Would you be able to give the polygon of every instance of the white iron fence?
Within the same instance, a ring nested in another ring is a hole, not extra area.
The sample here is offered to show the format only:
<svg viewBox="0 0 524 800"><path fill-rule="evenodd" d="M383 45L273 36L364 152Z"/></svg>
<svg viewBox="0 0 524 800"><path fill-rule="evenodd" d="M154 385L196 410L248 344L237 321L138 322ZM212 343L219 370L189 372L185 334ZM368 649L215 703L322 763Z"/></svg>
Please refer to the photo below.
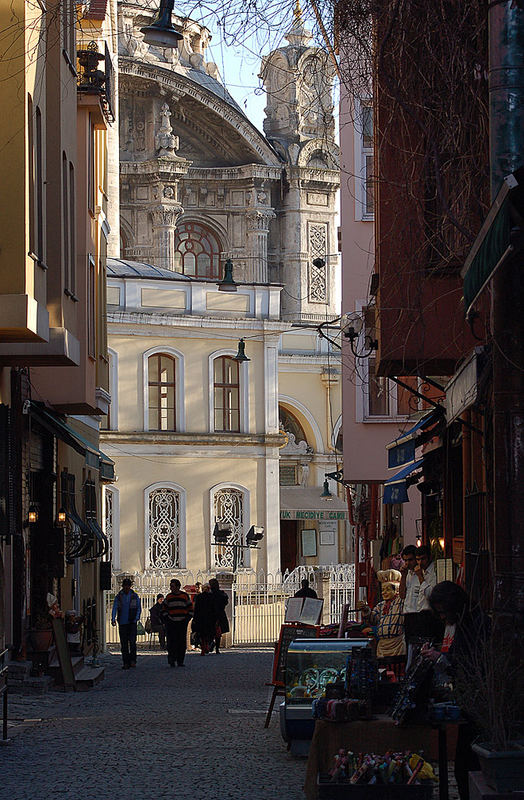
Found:
<svg viewBox="0 0 524 800"><path fill-rule="evenodd" d="M322 623L339 623L342 607L346 603L352 603L354 598L354 565L341 564L337 565L310 567L298 567L290 573L271 573L248 571L239 571L234 577L230 574L218 575L221 586L228 594L230 601L227 611L230 618L231 633L223 644L248 645L270 644L278 639L280 627L284 620L286 600L298 590L303 578L307 578L311 586L324 601ZM149 609L156 601L157 593L168 594L170 580L177 576L183 586L193 586L197 582L204 583L217 573L183 571L179 574L154 572L140 573L133 576L133 588L140 596L142 603L142 622L147 619ZM106 644L118 643L118 630L111 625L111 609L115 594L121 588L115 577L113 591L106 593ZM147 642L149 637L139 637L138 644Z"/></svg>

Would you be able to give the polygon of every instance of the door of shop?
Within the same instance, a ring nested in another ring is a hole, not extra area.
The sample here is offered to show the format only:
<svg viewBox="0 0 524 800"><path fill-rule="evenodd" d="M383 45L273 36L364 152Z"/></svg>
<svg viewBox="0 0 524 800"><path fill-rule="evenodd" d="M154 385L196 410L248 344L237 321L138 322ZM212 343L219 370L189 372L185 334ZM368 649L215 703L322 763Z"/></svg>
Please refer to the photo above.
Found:
<svg viewBox="0 0 524 800"><path fill-rule="evenodd" d="M297 565L297 550L298 528L297 520L281 520L280 527L281 572L284 573L286 570L293 571Z"/></svg>

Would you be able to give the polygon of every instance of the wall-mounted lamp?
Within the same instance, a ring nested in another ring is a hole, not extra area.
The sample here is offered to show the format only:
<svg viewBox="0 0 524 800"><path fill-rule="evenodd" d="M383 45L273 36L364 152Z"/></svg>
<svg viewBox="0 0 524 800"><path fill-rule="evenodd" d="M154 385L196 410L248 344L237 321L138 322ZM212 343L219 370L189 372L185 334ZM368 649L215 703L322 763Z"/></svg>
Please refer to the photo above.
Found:
<svg viewBox="0 0 524 800"><path fill-rule="evenodd" d="M29 524L33 524L37 522L38 520L38 511L37 507L33 504L32 503L29 507L28 514L28 520Z"/></svg>
<svg viewBox="0 0 524 800"><path fill-rule="evenodd" d="M442 551L444 552L445 550L445 539L442 537L440 537L438 541L439 541L439 545Z"/></svg>
<svg viewBox="0 0 524 800"><path fill-rule="evenodd" d="M328 480L326 479L323 484L323 491L320 497L324 499L332 499L334 495L330 492Z"/></svg>
<svg viewBox="0 0 524 800"><path fill-rule="evenodd" d="M172 26L172 14L174 6L174 0L160 0L159 10L155 19L152 24L140 29L144 36L144 41L148 44L172 49L177 47L179 41L183 40L183 35Z"/></svg>
<svg viewBox="0 0 524 800"><path fill-rule="evenodd" d="M213 534L216 544L227 544L231 532L230 528L219 528L218 522L216 522L214 527Z"/></svg>
<svg viewBox="0 0 524 800"><path fill-rule="evenodd" d="M246 536L246 543L249 548L258 548L257 542L262 541L264 534L264 528L259 526L251 526Z"/></svg>
<svg viewBox="0 0 524 800"><path fill-rule="evenodd" d="M58 510L57 517L57 524L60 525L64 525L66 522L67 517L66 510L62 507Z"/></svg>
<svg viewBox="0 0 524 800"><path fill-rule="evenodd" d="M245 354L245 343L243 338L241 338L238 343L238 349L237 354L233 357L233 361L234 360L241 363L242 362L251 361Z"/></svg>
<svg viewBox="0 0 524 800"><path fill-rule="evenodd" d="M237 285L233 278L233 264L231 259L227 259L224 266L224 276L222 280L217 284L219 291L228 292L237 292Z"/></svg>
<svg viewBox="0 0 524 800"><path fill-rule="evenodd" d="M357 350L356 342L361 334L364 324L363 317L359 314L355 312L344 315L341 325L343 336L349 339L351 351L356 358L366 358L370 356L372 352L378 350L378 341L365 334L364 339L364 345L361 351Z"/></svg>

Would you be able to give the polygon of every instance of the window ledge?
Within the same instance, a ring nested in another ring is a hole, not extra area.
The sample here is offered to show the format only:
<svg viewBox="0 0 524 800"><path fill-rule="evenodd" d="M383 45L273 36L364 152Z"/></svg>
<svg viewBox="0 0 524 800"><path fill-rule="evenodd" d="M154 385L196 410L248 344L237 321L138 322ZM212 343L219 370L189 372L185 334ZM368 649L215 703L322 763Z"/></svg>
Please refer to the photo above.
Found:
<svg viewBox="0 0 524 800"><path fill-rule="evenodd" d="M380 416L367 416L363 418L362 423L404 423L410 419L410 416L400 415L390 416L386 415Z"/></svg>

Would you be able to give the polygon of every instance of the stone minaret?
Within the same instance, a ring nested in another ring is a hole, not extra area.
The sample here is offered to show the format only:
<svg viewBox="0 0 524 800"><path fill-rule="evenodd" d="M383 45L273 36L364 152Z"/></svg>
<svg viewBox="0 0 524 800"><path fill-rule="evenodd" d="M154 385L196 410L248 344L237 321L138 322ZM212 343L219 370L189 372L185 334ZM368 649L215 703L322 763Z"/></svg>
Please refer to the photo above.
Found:
<svg viewBox="0 0 524 800"><path fill-rule="evenodd" d="M336 240L336 193L339 184L338 167L338 148L334 142L333 91L334 69L327 53L320 48L311 45L312 35L305 28L297 2L292 26L285 38L289 44L273 51L263 60L261 75L267 94L266 118L263 126L267 137L287 164L282 183L283 207L279 216L280 240L283 244L282 260L276 264L277 241L269 243L268 254L272 279L282 281L287 288L282 297L283 312L286 317L299 319L303 315L335 315L335 266L338 258Z"/></svg>

